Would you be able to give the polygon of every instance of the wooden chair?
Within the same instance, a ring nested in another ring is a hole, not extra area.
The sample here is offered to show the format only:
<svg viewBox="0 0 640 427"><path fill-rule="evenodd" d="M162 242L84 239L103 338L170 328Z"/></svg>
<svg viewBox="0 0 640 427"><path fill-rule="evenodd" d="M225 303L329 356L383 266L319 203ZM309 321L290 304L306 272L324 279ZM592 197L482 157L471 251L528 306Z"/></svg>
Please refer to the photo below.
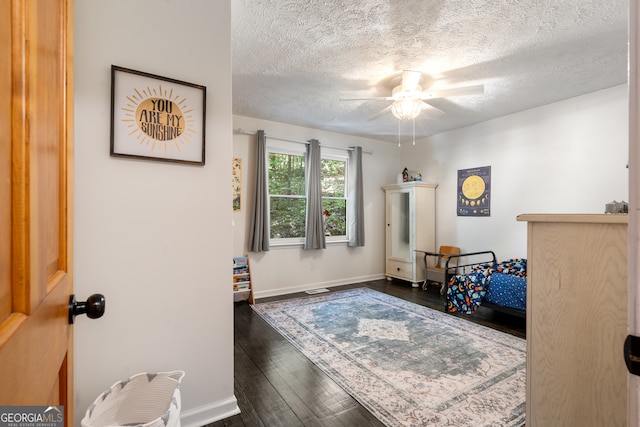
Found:
<svg viewBox="0 0 640 427"><path fill-rule="evenodd" d="M447 265L447 261L451 255L458 255L461 253L459 247L451 246L440 246L438 253L433 253L425 252L425 280L423 284L423 289L427 289L428 285L432 283L437 283L441 284L441 288L440 293L443 294L446 288L445 277L445 266ZM453 257L449 262L448 268L457 267L458 261L458 257ZM434 266L430 266L426 259L429 255L437 258L436 262Z"/></svg>

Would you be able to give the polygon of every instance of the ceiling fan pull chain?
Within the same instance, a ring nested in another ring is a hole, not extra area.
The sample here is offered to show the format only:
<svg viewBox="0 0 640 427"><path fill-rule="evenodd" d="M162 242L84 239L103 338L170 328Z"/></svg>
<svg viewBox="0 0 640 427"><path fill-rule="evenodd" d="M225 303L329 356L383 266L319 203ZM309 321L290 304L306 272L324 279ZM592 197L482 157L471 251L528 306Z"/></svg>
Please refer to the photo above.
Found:
<svg viewBox="0 0 640 427"><path fill-rule="evenodd" d="M413 129L413 144L415 147L415 119L414 117L412 121Z"/></svg>
<svg viewBox="0 0 640 427"><path fill-rule="evenodd" d="M398 147L402 146L401 145L400 140L400 134L401 136L400 129L400 125L401 121L399 119L398 122Z"/></svg>

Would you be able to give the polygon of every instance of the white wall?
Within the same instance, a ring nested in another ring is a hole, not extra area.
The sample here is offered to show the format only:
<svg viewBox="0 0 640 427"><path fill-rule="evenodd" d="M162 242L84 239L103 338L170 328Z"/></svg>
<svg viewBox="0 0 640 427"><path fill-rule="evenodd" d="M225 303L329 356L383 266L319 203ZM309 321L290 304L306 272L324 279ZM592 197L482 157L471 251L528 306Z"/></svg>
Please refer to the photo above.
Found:
<svg viewBox="0 0 640 427"><path fill-rule="evenodd" d="M408 142L399 147L394 144L234 116L234 127L252 131L263 128L267 134L298 140L316 138L331 145L349 146L359 144L375 153L364 157L366 220L366 247L354 250L343 245L329 246L327 250L306 252L299 248L277 248L265 253L250 253L257 297L288 293L323 286L330 286L384 277L384 194L380 186L395 182L396 176L404 167L421 172L425 181L438 183L436 194L436 245L458 245L465 252L493 250L499 259L526 257L526 224L516 220L517 215L524 213L603 213L606 202L628 200L628 95L626 85L616 87L489 121L417 141L415 146ZM456 213L457 170L491 165L491 217L458 217ZM253 149L249 148L255 137L234 134L234 155L244 159L243 211L234 215L234 255L246 254L248 226L247 210L251 203L245 198L253 192Z"/></svg>
<svg viewBox="0 0 640 427"><path fill-rule="evenodd" d="M516 216L523 213L603 213L607 202L628 200L628 90L626 84L616 87L489 121L422 140L414 147L407 145L403 154L407 167L422 171L427 180L438 182L437 199L437 245L447 244L459 246L466 252L486 250L494 250L498 258L526 257L526 223L516 222ZM491 217L460 217L456 216L457 170L491 165Z"/></svg>
<svg viewBox="0 0 640 427"><path fill-rule="evenodd" d="M96 321L79 316L75 328L75 425L79 424L88 405L113 383L139 372L181 369L187 372L182 387L183 426L199 426L238 410L233 391L233 311L230 268L232 255L231 242L231 193L230 180L232 151L230 1L188 0L83 0L75 2L75 292L80 301L98 291L106 296L106 314ZM110 113L110 68L111 64L207 86L206 137L206 163L204 167L114 158L109 157Z"/></svg>
<svg viewBox="0 0 640 427"><path fill-rule="evenodd" d="M234 128L252 132L261 129L269 136L280 137L297 141L304 141L314 138L327 145L339 147L361 146L372 154L363 153L363 165L365 217L365 247L349 248L346 243L328 243L326 249L305 251L301 246L287 247L272 247L269 252L249 253L255 297L262 297L370 280L384 277L384 191L380 188L389 182L389 162L400 153L394 145L378 141L238 116L233 117ZM243 162L243 189L241 198L242 210L234 214L234 255L247 254L250 221L248 213L253 205L251 198L254 190L255 168L255 136L234 134L234 157L240 157Z"/></svg>

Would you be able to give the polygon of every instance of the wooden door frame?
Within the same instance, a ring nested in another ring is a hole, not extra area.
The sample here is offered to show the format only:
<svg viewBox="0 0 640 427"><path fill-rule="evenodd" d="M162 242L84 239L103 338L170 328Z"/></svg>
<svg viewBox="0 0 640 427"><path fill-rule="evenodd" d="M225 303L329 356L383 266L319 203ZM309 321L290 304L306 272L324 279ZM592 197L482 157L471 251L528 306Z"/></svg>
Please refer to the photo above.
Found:
<svg viewBox="0 0 640 427"><path fill-rule="evenodd" d="M640 151L638 146L640 138L640 125L638 105L640 94L638 70L638 57L640 57L640 37L638 26L640 20L638 4L636 0L631 0L629 4L629 132L629 253L628 271L629 275L628 296L628 331L630 335L640 336L640 281L638 265L640 264L640 175ZM640 424L640 377L628 373L628 425L633 426ZM620 348L621 359L623 353Z"/></svg>

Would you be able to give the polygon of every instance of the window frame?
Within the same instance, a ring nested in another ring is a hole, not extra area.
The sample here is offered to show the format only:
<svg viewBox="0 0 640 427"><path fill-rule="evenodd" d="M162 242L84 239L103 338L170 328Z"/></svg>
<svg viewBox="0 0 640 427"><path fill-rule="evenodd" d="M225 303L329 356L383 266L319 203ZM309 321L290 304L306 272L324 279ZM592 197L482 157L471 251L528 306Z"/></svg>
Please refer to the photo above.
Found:
<svg viewBox="0 0 640 427"><path fill-rule="evenodd" d="M348 224L351 213L349 211L349 157L347 153L339 153L340 150L326 148L322 150L327 152L321 154L321 160L331 160L344 161L345 172L344 173L344 197L323 197L323 202L325 199L332 200L339 200L344 199L345 203L345 234L338 236L325 236L325 240L327 243L334 242L349 242L349 229Z"/></svg>
<svg viewBox="0 0 640 427"><path fill-rule="evenodd" d="M276 141L267 141L265 153L267 189L268 193L267 202L267 210L269 217L268 221L269 229L269 244L271 247L304 245L305 241L305 237L284 238L277 238L271 237L271 200L272 196L269 191L270 175L269 177L270 168L269 157L271 153L304 156L306 165L306 146L300 143L287 142L278 140ZM321 160L333 160L344 161L345 165L345 182L344 195L346 215L345 235L335 236L325 236L326 243L347 243L349 240L349 232L348 221L351 214L349 211L349 156L340 149L328 148L323 147L321 153ZM307 199L306 190L306 185L304 196L291 196L291 198L302 198ZM323 197L323 199L343 199L340 197ZM305 167L305 183L307 178L307 170ZM305 219L305 236L306 234L306 217Z"/></svg>

